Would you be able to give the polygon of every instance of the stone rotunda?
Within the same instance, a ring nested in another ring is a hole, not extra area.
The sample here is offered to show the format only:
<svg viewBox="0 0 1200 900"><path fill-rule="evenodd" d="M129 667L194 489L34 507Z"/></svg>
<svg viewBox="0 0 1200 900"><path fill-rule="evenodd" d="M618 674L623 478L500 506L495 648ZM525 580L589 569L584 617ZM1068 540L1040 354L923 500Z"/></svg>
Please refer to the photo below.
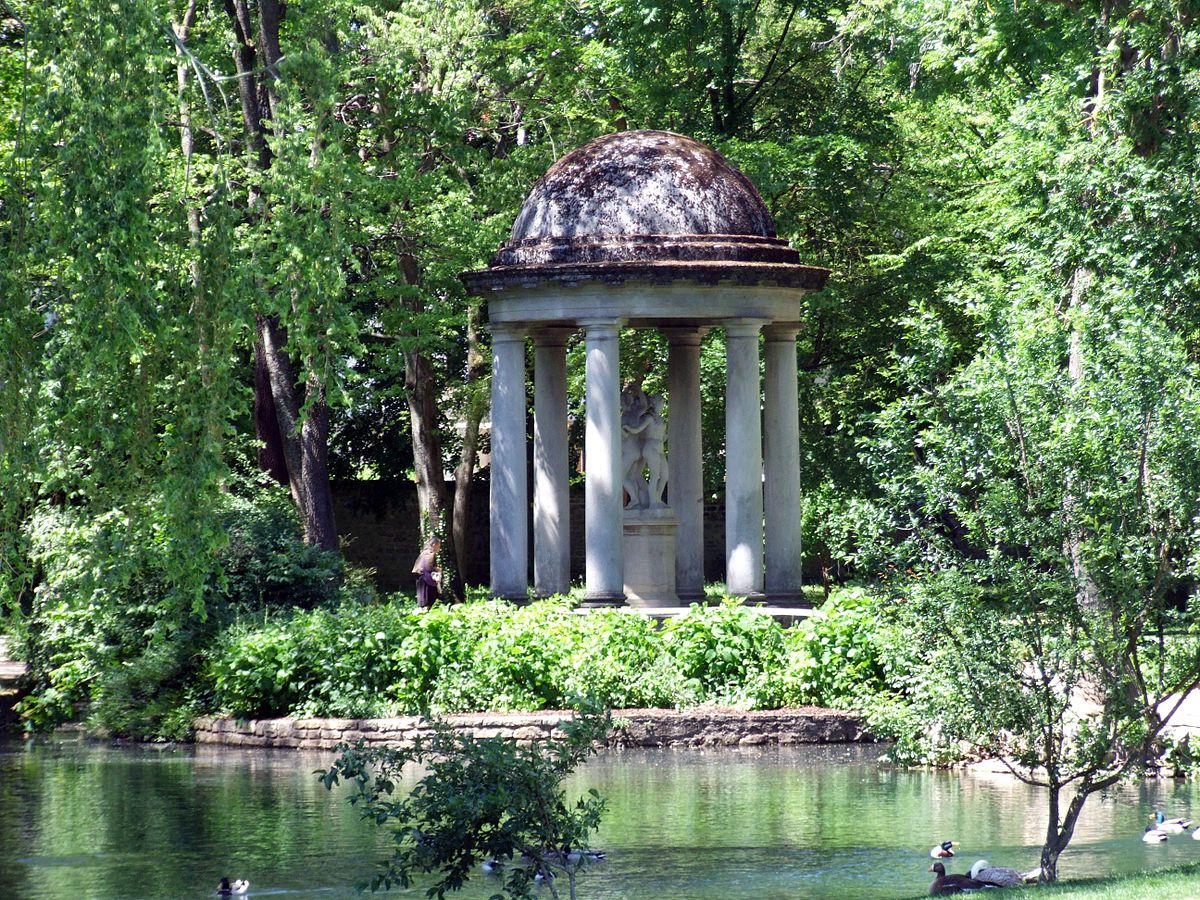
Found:
<svg viewBox="0 0 1200 900"><path fill-rule="evenodd" d="M533 532L536 594L566 593L570 575L568 484L566 342L581 329L586 343L585 511L587 605L623 604L632 579L626 546L643 547L637 567L670 561L653 543L629 545L632 513L624 508L627 460L623 462L619 337L623 327L658 329L668 340L666 452L669 459L668 510L655 510L669 527L648 531L674 533L674 570L661 597L638 596L643 605L674 605L703 596L703 494L701 453L700 340L712 326L725 329L727 361L726 432L726 581L730 594L782 603L798 599L801 583L799 431L796 337L801 325L803 295L823 288L829 270L799 264L798 253L776 235L772 219L752 183L716 151L687 137L663 131L633 131L601 137L573 151L551 166L530 192L505 243L486 269L462 274L469 291L487 298L492 339L491 588L494 595L523 600L529 588L525 340L534 345ZM765 338L765 388L760 382L760 334Z"/></svg>

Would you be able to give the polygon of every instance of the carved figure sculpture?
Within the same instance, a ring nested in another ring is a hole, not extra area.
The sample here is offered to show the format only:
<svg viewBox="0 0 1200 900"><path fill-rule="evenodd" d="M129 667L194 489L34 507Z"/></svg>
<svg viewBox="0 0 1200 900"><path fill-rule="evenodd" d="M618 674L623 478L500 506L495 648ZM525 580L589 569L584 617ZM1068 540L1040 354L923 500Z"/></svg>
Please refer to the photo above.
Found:
<svg viewBox="0 0 1200 900"><path fill-rule="evenodd" d="M666 424L662 414L665 399L660 395L653 395L649 400L649 408L645 417L645 426L641 434L642 456L645 462L649 477L648 484L650 506L655 507L665 507L663 498L668 478L668 465L665 452Z"/></svg>
<svg viewBox="0 0 1200 900"><path fill-rule="evenodd" d="M623 391L621 397L622 459L624 474L624 488L630 497L627 509L642 509L665 506L663 498L668 472L664 446L667 427L662 416L663 400L661 395L648 396L638 385L629 385ZM649 470L649 480L643 477L643 470Z"/></svg>

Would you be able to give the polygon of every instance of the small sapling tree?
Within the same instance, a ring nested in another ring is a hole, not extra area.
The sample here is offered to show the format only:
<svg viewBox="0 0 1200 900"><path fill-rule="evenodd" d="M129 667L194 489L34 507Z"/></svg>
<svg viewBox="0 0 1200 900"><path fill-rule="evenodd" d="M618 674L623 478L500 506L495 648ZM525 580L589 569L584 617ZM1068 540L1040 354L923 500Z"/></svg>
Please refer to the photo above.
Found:
<svg viewBox="0 0 1200 900"><path fill-rule="evenodd" d="M530 897L537 881L556 899L562 894L560 877L570 898L576 898L577 875L592 859L585 851L606 806L594 789L571 804L561 783L594 752L612 725L610 713L587 704L575 716L560 723L554 736L542 743L524 744L502 738L476 738L435 720L430 734L403 748L338 745L339 757L329 769L316 772L328 790L344 779L356 788L349 801L362 807L364 818L395 829L395 845L391 856L369 883L372 890L409 887L417 875L435 876L426 896L440 898L461 888L485 864L496 867L508 897ZM406 795L399 793L403 768L414 763L427 771Z"/></svg>
<svg viewBox="0 0 1200 900"><path fill-rule="evenodd" d="M1112 785L1152 755L1165 719L1200 679L1200 625L1194 593L1200 571L1200 453L1194 436L1200 428L1200 378L1184 339L1156 312L1114 292L1067 323L1050 304L1026 296L1006 310L972 362L944 384L889 411L872 452L886 477L877 549L906 575L893 578L897 665L910 679L894 723L924 758L965 744L1009 763L1018 778L1045 789L1047 821L1041 861L1043 879L1053 880L1088 797ZM1073 352L1086 362L1077 373L1064 371L1063 363Z"/></svg>

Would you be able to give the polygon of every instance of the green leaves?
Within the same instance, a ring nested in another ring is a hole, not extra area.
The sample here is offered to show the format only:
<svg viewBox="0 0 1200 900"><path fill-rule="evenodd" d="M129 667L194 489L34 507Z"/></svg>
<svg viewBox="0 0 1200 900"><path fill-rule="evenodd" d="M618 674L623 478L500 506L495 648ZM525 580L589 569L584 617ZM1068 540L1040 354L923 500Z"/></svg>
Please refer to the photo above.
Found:
<svg viewBox="0 0 1200 900"><path fill-rule="evenodd" d="M208 662L205 678L214 690L214 709L239 715L368 716L438 712L557 709L586 694L613 708L684 707L707 704L770 709L786 704L852 705L861 694L883 687L884 665L875 638L874 602L859 592L836 593L824 612L785 633L772 618L731 603L718 607L697 607L659 629L638 613L616 610L577 615L562 602L544 601L523 608L492 600L417 612L407 601L369 607L349 605L241 622L222 635Z"/></svg>
<svg viewBox="0 0 1200 900"><path fill-rule="evenodd" d="M605 802L594 789L570 804L562 787L562 781L592 754L612 726L608 712L586 702L578 714L561 722L550 740L525 746L502 738L475 739L434 720L432 737L418 737L411 747L400 749L342 745L332 767L315 773L328 790L343 780L356 786L350 802L361 807L363 818L394 829L393 855L371 881L370 888L411 885L416 876L433 874L436 879L425 894L437 898L462 886L486 861L502 862L505 894L514 897L532 897L535 876L565 875L573 898L575 878L588 864L585 858L570 859L570 851L587 848L604 812ZM418 763L428 771L401 800L390 799L406 765Z"/></svg>

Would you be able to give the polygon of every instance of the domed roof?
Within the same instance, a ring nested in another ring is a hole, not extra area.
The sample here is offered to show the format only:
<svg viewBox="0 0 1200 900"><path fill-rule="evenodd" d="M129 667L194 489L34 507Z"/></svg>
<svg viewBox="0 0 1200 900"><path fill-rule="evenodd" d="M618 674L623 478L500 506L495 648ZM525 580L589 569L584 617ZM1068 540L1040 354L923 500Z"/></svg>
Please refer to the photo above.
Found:
<svg viewBox="0 0 1200 900"><path fill-rule="evenodd" d="M635 235L742 235L776 238L774 223L752 182L716 151L688 137L664 131L632 131L600 137L570 153L551 166L530 192L513 226L509 246L532 242L541 243Z"/></svg>
<svg viewBox="0 0 1200 900"><path fill-rule="evenodd" d="M558 160L534 185L515 221L508 241L495 253L488 270L463 274L469 289L479 290L544 280L567 281L680 280L765 282L816 290L824 283L825 270L800 265L797 252L777 237L773 221L753 183L718 152L691 138L665 131L644 130L612 134L595 139Z"/></svg>

